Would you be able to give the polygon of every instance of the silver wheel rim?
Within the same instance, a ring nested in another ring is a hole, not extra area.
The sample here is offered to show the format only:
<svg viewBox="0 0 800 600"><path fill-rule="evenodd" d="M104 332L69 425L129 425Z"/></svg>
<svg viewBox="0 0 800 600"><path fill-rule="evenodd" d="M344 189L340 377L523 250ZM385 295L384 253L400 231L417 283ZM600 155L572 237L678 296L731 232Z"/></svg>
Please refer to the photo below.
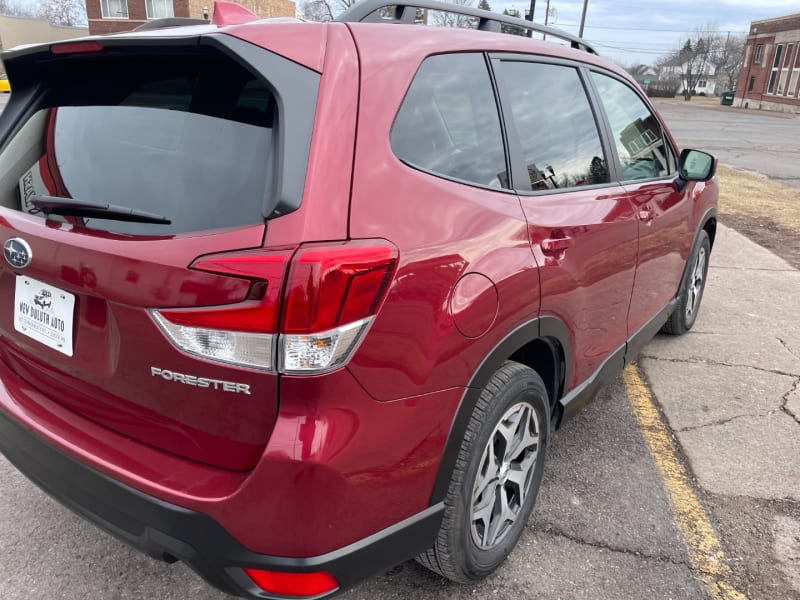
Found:
<svg viewBox="0 0 800 600"><path fill-rule="evenodd" d="M530 491L538 455L540 430L536 410L525 401L511 407L504 415L492 433L481 457L472 493L471 510L471 532L474 543L481 549L493 548L502 541L518 518Z"/></svg>
<svg viewBox="0 0 800 600"><path fill-rule="evenodd" d="M686 305L686 314L687 320L691 320L699 307L700 300L703 289L707 256L705 248L701 247L698 253L692 272L688 290L688 297Z"/></svg>

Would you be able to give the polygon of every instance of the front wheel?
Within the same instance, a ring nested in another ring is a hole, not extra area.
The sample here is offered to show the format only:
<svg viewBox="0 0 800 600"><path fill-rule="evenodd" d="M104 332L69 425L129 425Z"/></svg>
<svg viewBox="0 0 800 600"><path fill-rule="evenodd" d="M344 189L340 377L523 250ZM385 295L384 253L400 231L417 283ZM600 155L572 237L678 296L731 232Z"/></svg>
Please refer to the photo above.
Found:
<svg viewBox="0 0 800 600"><path fill-rule="evenodd" d="M691 329L697 317L706 283L711 246L709 236L705 230L701 230L689 259L689 267L682 283L678 304L670 317L661 330L665 333L675 335L682 335Z"/></svg>
<svg viewBox="0 0 800 600"><path fill-rule="evenodd" d="M453 581L465 583L482 579L495 570L505 559L516 544L532 511L542 479L550 426L549 407L547 392L541 379L535 371L519 363L506 362L492 377L480 395L464 437L445 502L445 515L434 546L416 559L419 563Z"/></svg>

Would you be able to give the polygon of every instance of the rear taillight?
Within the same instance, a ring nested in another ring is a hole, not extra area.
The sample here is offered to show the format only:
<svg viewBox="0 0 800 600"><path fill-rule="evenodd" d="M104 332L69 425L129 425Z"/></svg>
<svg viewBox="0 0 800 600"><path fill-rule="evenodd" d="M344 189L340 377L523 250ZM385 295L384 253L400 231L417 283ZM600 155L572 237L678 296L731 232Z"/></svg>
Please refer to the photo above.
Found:
<svg viewBox="0 0 800 600"><path fill-rule="evenodd" d="M393 246L360 241L337 244L315 244L302 247L293 259L286 287L284 310L279 347L279 369L285 373L318 373L333 370L345 364L366 332L390 282L396 264L397 252Z"/></svg>
<svg viewBox="0 0 800 600"><path fill-rule="evenodd" d="M334 370L346 364L366 332L384 297L397 263L397 249L385 242L372 240L305 245L294 253L278 253L250 252L206 258L195 262L193 268L214 273L246 278L252 281L250 299L242 303L228 306L184 309L152 310L154 320L174 344L185 351L211 360L266 370L278 369L282 372L315 374Z"/></svg>

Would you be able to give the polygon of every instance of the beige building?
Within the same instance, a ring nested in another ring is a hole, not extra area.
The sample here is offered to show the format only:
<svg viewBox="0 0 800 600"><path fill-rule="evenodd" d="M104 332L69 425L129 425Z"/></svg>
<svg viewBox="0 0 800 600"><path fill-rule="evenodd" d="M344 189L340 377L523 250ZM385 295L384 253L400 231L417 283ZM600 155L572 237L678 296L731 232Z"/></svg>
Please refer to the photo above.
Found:
<svg viewBox="0 0 800 600"><path fill-rule="evenodd" d="M26 18L0 15L0 49L7 50L19 45L50 42L81 37L88 35L89 31L87 27L72 27L54 26L42 19ZM1 62L0 63L0 72L5 72Z"/></svg>

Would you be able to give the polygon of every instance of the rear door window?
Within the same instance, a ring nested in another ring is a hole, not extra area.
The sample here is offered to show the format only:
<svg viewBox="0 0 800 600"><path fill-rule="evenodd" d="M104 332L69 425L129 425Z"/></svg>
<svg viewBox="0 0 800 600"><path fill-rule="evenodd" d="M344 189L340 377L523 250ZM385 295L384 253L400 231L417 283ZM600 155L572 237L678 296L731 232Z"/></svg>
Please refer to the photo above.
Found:
<svg viewBox="0 0 800 600"><path fill-rule="evenodd" d="M594 115L581 79L575 67L513 60L500 60L496 63L496 77L505 101L510 105L510 121L519 137L529 182L523 191L544 191L609 183L607 161Z"/></svg>
<svg viewBox="0 0 800 600"><path fill-rule="evenodd" d="M31 203L32 196L52 196L115 205L165 216L171 224L148 224L96 218L83 218L83 226L120 233L155 235L182 233L263 223L262 211L274 149L273 126L277 118L276 101L268 83L232 60L210 53L199 56L181 56L155 61L127 59L114 66L89 59L72 72L70 86L55 86L53 104L25 126L42 129L17 135L40 143L38 151L19 177L19 206L30 214L39 212Z"/></svg>

